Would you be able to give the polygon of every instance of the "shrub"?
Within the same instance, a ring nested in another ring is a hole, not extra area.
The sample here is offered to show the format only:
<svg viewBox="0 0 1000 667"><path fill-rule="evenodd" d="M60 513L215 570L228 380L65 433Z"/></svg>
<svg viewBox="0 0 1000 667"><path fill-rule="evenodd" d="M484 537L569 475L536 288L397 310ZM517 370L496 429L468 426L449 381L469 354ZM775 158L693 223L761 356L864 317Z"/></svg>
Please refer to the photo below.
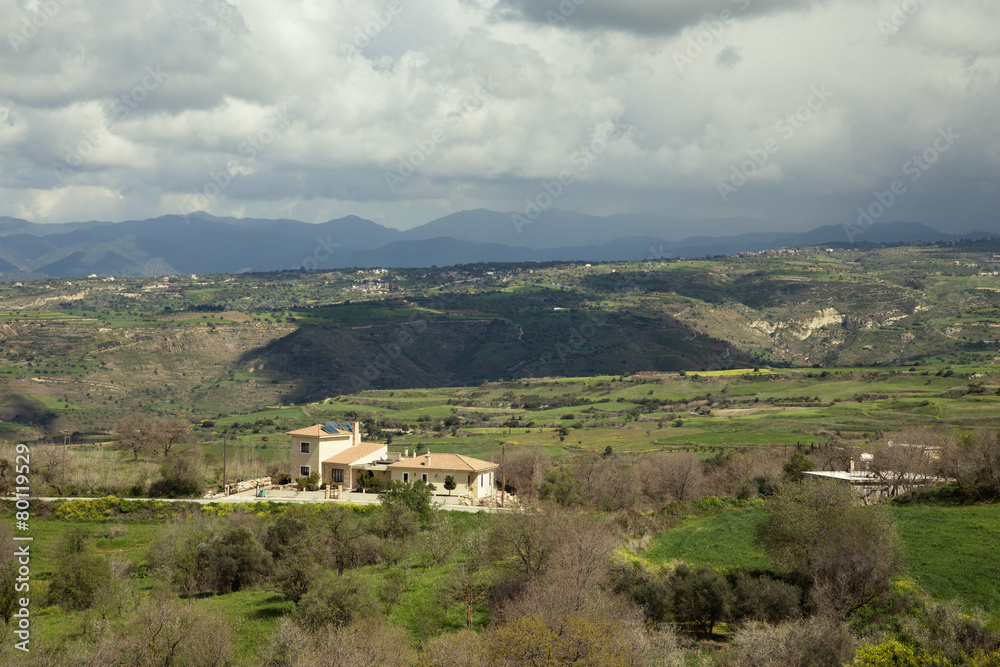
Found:
<svg viewBox="0 0 1000 667"><path fill-rule="evenodd" d="M124 524L118 522L107 527L104 532L104 537L110 540L113 540L117 538L122 537L128 533L128 527Z"/></svg>
<svg viewBox="0 0 1000 667"><path fill-rule="evenodd" d="M756 578L740 572L734 588L735 598L734 612L736 617L771 623L776 623L786 620L796 618L801 615L800 602L803 591L797 586L775 580L766 575Z"/></svg>
<svg viewBox="0 0 1000 667"><path fill-rule="evenodd" d="M715 624L730 617L734 598L732 590L723 576L709 566L702 566L692 569L682 562L676 569L670 581L673 595L673 612L678 621L693 623L706 637L712 634Z"/></svg>
<svg viewBox="0 0 1000 667"><path fill-rule="evenodd" d="M221 538L198 546L196 562L204 588L213 589L220 595L241 590L243 587L261 582L272 570L272 557L257 541L250 530L244 526L238 526L233 528Z"/></svg>
<svg viewBox="0 0 1000 667"><path fill-rule="evenodd" d="M433 507L433 493L434 487L421 481L412 482L405 482L391 481L384 491L380 492L378 496L382 505L390 508L396 505L401 505L415 512L423 524L429 521Z"/></svg>
<svg viewBox="0 0 1000 667"><path fill-rule="evenodd" d="M157 665L171 665L212 666L232 664L233 645L229 625L221 615L204 612L188 604L158 597L142 603L128 622L122 625L114 632L108 632L99 641L89 664L152 666Z"/></svg>
<svg viewBox="0 0 1000 667"><path fill-rule="evenodd" d="M815 617L810 619L788 622L778 625L771 625L763 623L753 623L743 626L734 633L730 647L721 663L727 667L769 667L773 665L807 665L811 667L839 667L849 661L854 653L856 642L845 624L822 617Z"/></svg>
<svg viewBox="0 0 1000 667"><path fill-rule="evenodd" d="M48 594L48 604L57 604L65 611L76 611L88 609L96 605L105 591L109 590L112 580L111 566L105 558L99 555L80 552L72 552L62 554L50 584Z"/></svg>
<svg viewBox="0 0 1000 667"><path fill-rule="evenodd" d="M646 623L661 623L670 619L673 602L672 590L666 578L644 569L637 562L628 562L614 566L609 574L612 590L616 593L625 596L641 607Z"/></svg>
<svg viewBox="0 0 1000 667"><path fill-rule="evenodd" d="M181 455L172 455L165 459L160 468L160 478L150 486L150 495L173 498L198 496L202 495L204 480L202 472L202 458L191 452Z"/></svg>
<svg viewBox="0 0 1000 667"><path fill-rule="evenodd" d="M365 581L351 571L339 577L330 572L311 590L304 595L296 605L292 613L293 619L308 630L314 632L331 625L342 626L350 623L353 619L372 615L378 611Z"/></svg>

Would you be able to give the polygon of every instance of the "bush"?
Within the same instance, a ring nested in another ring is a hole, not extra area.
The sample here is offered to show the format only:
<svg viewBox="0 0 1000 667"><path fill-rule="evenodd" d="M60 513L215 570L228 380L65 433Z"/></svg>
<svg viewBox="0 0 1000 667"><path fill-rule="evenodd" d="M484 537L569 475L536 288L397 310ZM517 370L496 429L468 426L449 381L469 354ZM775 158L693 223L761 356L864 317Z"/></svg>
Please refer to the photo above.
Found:
<svg viewBox="0 0 1000 667"><path fill-rule="evenodd" d="M693 570L682 562L676 569L670 581L673 595L673 612L678 621L691 623L707 636L711 636L716 623L726 620L730 617L734 598L732 590L723 576L709 566L700 566Z"/></svg>
<svg viewBox="0 0 1000 667"><path fill-rule="evenodd" d="M199 544L197 552L197 564L203 588L212 589L219 595L238 591L247 586L256 584L264 580L272 569L272 557L257 541L246 526L238 526L233 528L220 539L218 538L206 544Z"/></svg>
<svg viewBox="0 0 1000 667"><path fill-rule="evenodd" d="M985 628L981 613L977 610L968 613L957 601L938 602L934 601L926 601L921 612L917 617L903 619L901 626L903 638L929 652L942 654L950 658L956 658L979 651L992 651L1000 647L1000 637Z"/></svg>
<svg viewBox="0 0 1000 667"><path fill-rule="evenodd" d="M382 505L391 508L397 505L403 506L413 511L420 518L421 524L426 524L430 519L433 508L433 493L434 487L421 481L411 482L390 481L385 491L380 492L378 496Z"/></svg>
<svg viewBox="0 0 1000 667"><path fill-rule="evenodd" d="M158 597L142 603L128 622L102 637L96 646L91 661L84 664L131 665L138 667L152 667L156 665L186 665L204 667L232 664L233 647L230 627L220 613L206 613L191 605Z"/></svg>
<svg viewBox="0 0 1000 667"><path fill-rule="evenodd" d="M292 613L293 619L309 631L316 632L328 626L344 626L356 618L371 616L377 613L377 607L368 589L366 581L352 572L347 572L342 577L330 572L311 590L304 595L296 605Z"/></svg>
<svg viewBox="0 0 1000 667"><path fill-rule="evenodd" d="M104 532L104 537L110 540L125 536L129 530L127 525L120 523L116 523L107 527Z"/></svg>
<svg viewBox="0 0 1000 667"><path fill-rule="evenodd" d="M616 593L627 597L643 609L644 618L647 623L661 623L670 619L673 602L672 590L666 579L642 568L639 563L627 562L612 568L609 574L612 590Z"/></svg>
<svg viewBox="0 0 1000 667"><path fill-rule="evenodd" d="M201 457L191 452L185 454L169 456L160 466L160 478L150 486L150 495L154 496L171 498L188 497L197 497L202 495L204 480L202 472L202 461Z"/></svg>
<svg viewBox="0 0 1000 667"><path fill-rule="evenodd" d="M110 589L112 581L112 569L107 560L102 556L80 552L63 553L49 586L47 604L58 604L64 611L78 611L88 609L98 604L103 593Z"/></svg>
<svg viewBox="0 0 1000 667"><path fill-rule="evenodd" d="M799 617L801 613L800 604L802 591L800 587L772 579L766 575L756 578L740 572L734 590L736 598L734 608L736 618L775 623Z"/></svg>
<svg viewBox="0 0 1000 667"><path fill-rule="evenodd" d="M797 665L815 667L839 667L849 661L854 653L856 642L845 624L822 617L815 617L805 620L788 622L778 625L754 623L743 626L734 633L730 647L721 664L729 667L769 667L773 665Z"/></svg>

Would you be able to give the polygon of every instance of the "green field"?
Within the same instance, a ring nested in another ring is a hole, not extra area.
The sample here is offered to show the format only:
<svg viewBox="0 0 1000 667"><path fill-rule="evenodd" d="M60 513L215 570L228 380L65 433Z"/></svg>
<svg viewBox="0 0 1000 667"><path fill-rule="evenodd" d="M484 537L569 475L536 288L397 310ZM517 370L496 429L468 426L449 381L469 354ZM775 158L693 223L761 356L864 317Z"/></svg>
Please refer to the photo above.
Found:
<svg viewBox="0 0 1000 667"><path fill-rule="evenodd" d="M904 549L905 574L911 577L924 589L939 600L957 599L970 608L979 607L986 613L990 627L1000 630L1000 505L982 505L962 507L902 506L893 507ZM679 560L708 565L725 570L744 569L771 570L772 566L763 550L753 542L754 523L764 515L761 509L745 509L701 517L690 517L679 527L658 534L643 555L651 561L661 563Z"/></svg>

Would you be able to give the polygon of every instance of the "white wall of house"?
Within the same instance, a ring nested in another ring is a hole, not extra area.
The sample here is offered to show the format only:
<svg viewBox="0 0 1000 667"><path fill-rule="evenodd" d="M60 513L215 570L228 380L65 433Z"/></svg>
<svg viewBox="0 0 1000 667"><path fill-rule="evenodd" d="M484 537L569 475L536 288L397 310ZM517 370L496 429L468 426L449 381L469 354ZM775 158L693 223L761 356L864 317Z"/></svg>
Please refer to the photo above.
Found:
<svg viewBox="0 0 1000 667"><path fill-rule="evenodd" d="M489 497L493 492L493 472L489 471L482 473L454 470L431 469L423 468L418 465L411 467L402 467L398 463L389 467L392 481L414 482L422 480L436 487L435 494L445 495L449 493L444 487L446 475L453 475L457 488L450 493L457 496L467 495L473 498L482 498Z"/></svg>
<svg viewBox="0 0 1000 667"><path fill-rule="evenodd" d="M306 477L313 472L321 472L321 461L349 448L353 439L352 433L328 437L290 436L291 458L291 478ZM304 445L308 447L308 452L303 452Z"/></svg>

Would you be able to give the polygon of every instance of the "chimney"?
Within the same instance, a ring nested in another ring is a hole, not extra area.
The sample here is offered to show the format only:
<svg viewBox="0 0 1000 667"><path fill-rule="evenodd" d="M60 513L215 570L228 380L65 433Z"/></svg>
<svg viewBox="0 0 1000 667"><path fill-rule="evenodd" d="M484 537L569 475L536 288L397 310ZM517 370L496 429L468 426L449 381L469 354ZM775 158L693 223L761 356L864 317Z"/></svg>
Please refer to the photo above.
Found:
<svg viewBox="0 0 1000 667"><path fill-rule="evenodd" d="M360 424L357 420L352 423L352 445L358 445L361 441Z"/></svg>
<svg viewBox="0 0 1000 667"><path fill-rule="evenodd" d="M409 458L408 453L408 448L404 448L403 460Z"/></svg>
<svg viewBox="0 0 1000 667"><path fill-rule="evenodd" d="M428 450L424 457L425 459L425 465L429 466L430 462L430 454L429 450Z"/></svg>
<svg viewBox="0 0 1000 667"><path fill-rule="evenodd" d="M849 461L849 473L852 474L855 472L855 463L853 459Z"/></svg>

